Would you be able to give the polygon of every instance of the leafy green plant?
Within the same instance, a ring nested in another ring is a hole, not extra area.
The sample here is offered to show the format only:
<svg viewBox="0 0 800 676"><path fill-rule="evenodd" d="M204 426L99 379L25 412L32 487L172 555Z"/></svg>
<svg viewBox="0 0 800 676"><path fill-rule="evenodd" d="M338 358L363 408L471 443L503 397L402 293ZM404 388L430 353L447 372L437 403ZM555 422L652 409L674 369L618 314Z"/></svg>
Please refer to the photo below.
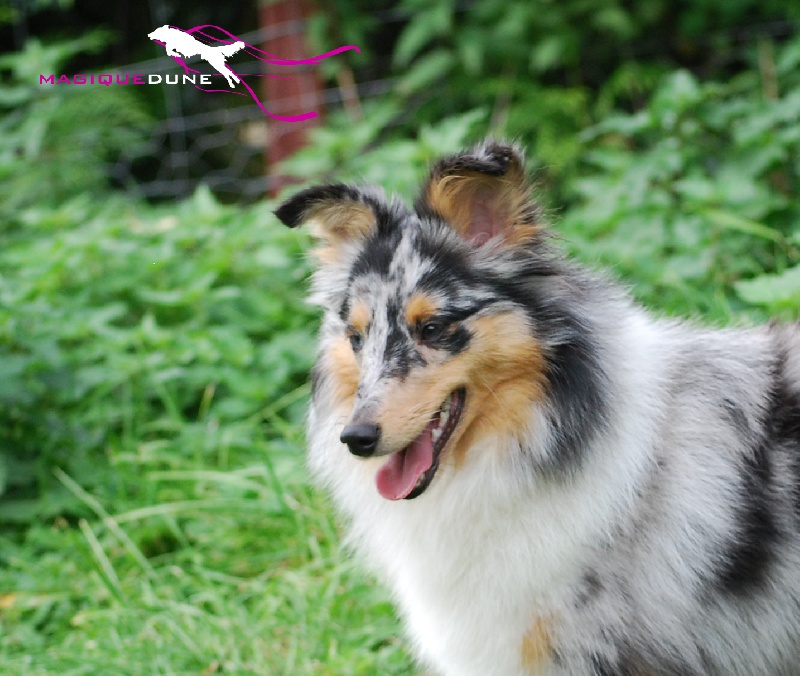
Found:
<svg viewBox="0 0 800 676"><path fill-rule="evenodd" d="M702 82L686 71L678 71L662 79L648 105L637 113L613 115L585 132L582 177L572 185L579 204L564 215L562 228L578 250L617 266L625 276L636 280L638 293L652 305L675 312L698 310L714 313L720 306L743 310L742 301L763 303L772 309L789 308L794 274L786 269L798 262L797 235L800 230L800 208L796 202L800 145L800 79L797 75L800 42L794 41L779 52L776 68L781 89L779 99L766 98L758 71L749 71L728 82ZM766 278L753 284L742 281L764 272L781 273L768 287ZM769 289L781 288L772 305Z"/></svg>
<svg viewBox="0 0 800 676"><path fill-rule="evenodd" d="M482 132L519 140L527 147L553 205L564 206L573 195L562 188L578 178L583 148L577 137L585 128L604 119L615 110L636 111L646 104L661 76L680 68L724 81L741 72L747 48L742 46L742 36L767 39L771 31L790 32L800 17L800 8L780 1L735 0L722 6L715 0L669 3L650 1L636 3L571 1L558 3L522 0L500 3L484 0L463 4L448 1L399 0L386 12L388 23L379 21L373 6L362 0L340 0L314 17L310 35L317 50L331 49L343 40L363 47L363 57L328 63L329 69L353 68L371 80L381 59L391 60L392 89L382 97L391 123L382 129L381 139L412 136L420 125L478 109L488 111Z"/></svg>
<svg viewBox="0 0 800 676"><path fill-rule="evenodd" d="M94 85L40 84L40 75L56 74L77 55L101 49L108 41L108 34L96 30L78 39L48 43L32 38L27 41L24 51L0 55L0 72L5 73L5 85L0 92L0 227L14 222L18 210L33 204L57 204L79 193L101 194L109 190L105 164L124 149L146 140L150 121L131 88Z"/></svg>
<svg viewBox="0 0 800 676"><path fill-rule="evenodd" d="M56 208L32 207L17 216L24 230L0 251L0 369L4 369L0 439L1 455L14 470L6 473L10 491L0 508L0 518L29 519L31 514L21 508L46 509L41 501L23 504L9 498L15 495L53 501L54 493L22 490L33 483L52 485L48 469L56 462L89 486L107 481L97 457L112 449L137 454L151 440L167 468L173 447L190 448L198 457L217 457L224 469L226 455L254 441L260 409L303 383L314 349L307 327L312 314L301 304L303 270L296 242L282 229L265 227L271 217L264 206L241 210L220 206L205 189L174 212L133 206L120 200L107 200L98 207L87 197L75 198ZM209 435L208 426L254 418L245 438ZM44 511L58 512L57 502Z"/></svg>
<svg viewBox="0 0 800 676"><path fill-rule="evenodd" d="M396 192L408 198L413 197L426 170L434 160L443 155L461 150L474 135L474 131L485 118L484 110L475 110L430 124L422 124L415 139L405 138L390 139L379 144L375 143L393 113L392 105L367 106L368 118L358 125L351 125L341 118L328 127L321 127L310 130L310 144L282 163L281 170L287 174L304 177L308 180L334 180L379 184L390 194Z"/></svg>
<svg viewBox="0 0 800 676"><path fill-rule="evenodd" d="M753 304L766 306L775 312L786 311L789 316L796 316L798 307L800 307L800 266L795 266L777 274L763 274L751 280L746 280L736 283L736 291L742 299Z"/></svg>

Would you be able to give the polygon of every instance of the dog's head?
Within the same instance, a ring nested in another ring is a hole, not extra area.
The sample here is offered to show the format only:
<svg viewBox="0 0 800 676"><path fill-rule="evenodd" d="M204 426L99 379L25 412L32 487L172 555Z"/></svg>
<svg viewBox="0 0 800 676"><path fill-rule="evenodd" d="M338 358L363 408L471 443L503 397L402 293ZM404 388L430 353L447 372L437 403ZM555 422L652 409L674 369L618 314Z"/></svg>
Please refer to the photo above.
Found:
<svg viewBox="0 0 800 676"><path fill-rule="evenodd" d="M309 221L320 243L314 295L326 311L317 366L315 397L325 397L341 419L341 439L356 456L383 456L376 478L379 492L388 499L415 498L426 490L442 461L458 468L476 441L488 435L522 435L530 423L532 407L544 397L547 378L547 351L557 329L547 323L550 285L560 261L550 253L540 226L540 213L531 198L521 155L512 147L488 141L463 154L440 160L433 168L412 210L395 199L387 200L380 189L335 184L309 188L286 200L275 213L290 228Z"/></svg>

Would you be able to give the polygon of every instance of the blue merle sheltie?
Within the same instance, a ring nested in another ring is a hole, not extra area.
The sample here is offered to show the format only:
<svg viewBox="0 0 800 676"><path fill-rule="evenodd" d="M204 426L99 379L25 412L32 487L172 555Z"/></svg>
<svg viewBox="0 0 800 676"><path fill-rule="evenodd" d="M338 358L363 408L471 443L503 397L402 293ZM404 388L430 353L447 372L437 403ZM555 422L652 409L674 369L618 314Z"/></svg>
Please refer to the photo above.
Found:
<svg viewBox="0 0 800 676"><path fill-rule="evenodd" d="M711 330L649 316L619 286L565 258L543 228L518 148L489 141L434 165L412 209L378 189L335 184L304 189L277 208L277 217L290 228L309 221L320 243L312 297L324 310L308 428L310 467L347 519L350 542L392 591L421 663L444 676L542 674L581 676L800 675L800 325L784 325L740 330Z"/></svg>

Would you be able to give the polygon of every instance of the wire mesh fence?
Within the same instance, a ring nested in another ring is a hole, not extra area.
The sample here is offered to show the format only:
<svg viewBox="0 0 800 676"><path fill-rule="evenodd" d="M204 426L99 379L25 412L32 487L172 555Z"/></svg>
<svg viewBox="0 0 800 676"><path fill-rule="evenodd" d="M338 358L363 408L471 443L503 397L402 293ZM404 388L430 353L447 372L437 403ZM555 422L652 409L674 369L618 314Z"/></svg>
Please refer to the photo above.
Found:
<svg viewBox="0 0 800 676"><path fill-rule="evenodd" d="M166 116L154 125L148 141L119 155L109 169L113 182L128 191L149 199L185 198L203 182L222 198L228 200L253 200L278 188L283 179L269 172L268 147L281 143L281 138L296 133L299 123L272 121L250 97L207 93L188 85L184 86L162 86ZM235 62L235 72L254 84L265 107L273 114L280 115L299 110L321 110L322 114L341 108L354 94L360 99L380 96L390 88L390 79L378 79L353 84L354 91L344 91L341 86L323 87L317 91L268 100L263 100L264 63L252 59ZM292 19L236 37L249 44L262 45L282 35L303 36L306 22ZM121 74L173 76L179 70L173 58L166 56L128 65L118 69ZM293 66L293 75L313 70L317 65Z"/></svg>

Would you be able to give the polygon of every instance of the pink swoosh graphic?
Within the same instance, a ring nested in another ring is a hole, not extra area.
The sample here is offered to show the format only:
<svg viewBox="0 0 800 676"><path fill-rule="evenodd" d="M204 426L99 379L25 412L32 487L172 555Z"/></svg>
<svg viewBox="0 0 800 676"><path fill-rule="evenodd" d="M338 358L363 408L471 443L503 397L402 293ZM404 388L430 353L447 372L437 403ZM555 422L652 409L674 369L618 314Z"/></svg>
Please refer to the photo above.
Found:
<svg viewBox="0 0 800 676"><path fill-rule="evenodd" d="M244 51L257 60L273 65L286 66L291 66L315 64L346 51L353 50L360 54L360 49L356 46L350 45L341 47L307 59L286 59L278 57L245 42ZM217 43L228 44L239 41L237 37L221 27L209 24L194 27L185 31L177 27L171 26L188 34L196 34ZM279 121L296 122L318 117L318 113L313 111L296 115L283 116L270 113L264 106L253 89L246 82L243 76L235 72L226 63L226 67L239 78L242 84L258 107L268 117ZM226 89L207 89L194 84L197 89L208 92L223 92L243 96L247 94ZM174 60L181 65L186 73L199 73L201 72L188 66L181 57L175 56ZM225 35L229 40L218 38L206 32L205 29L212 29ZM265 77L285 79L291 78L284 76L257 74L256 77ZM165 44L157 40L153 40L159 44Z"/></svg>

